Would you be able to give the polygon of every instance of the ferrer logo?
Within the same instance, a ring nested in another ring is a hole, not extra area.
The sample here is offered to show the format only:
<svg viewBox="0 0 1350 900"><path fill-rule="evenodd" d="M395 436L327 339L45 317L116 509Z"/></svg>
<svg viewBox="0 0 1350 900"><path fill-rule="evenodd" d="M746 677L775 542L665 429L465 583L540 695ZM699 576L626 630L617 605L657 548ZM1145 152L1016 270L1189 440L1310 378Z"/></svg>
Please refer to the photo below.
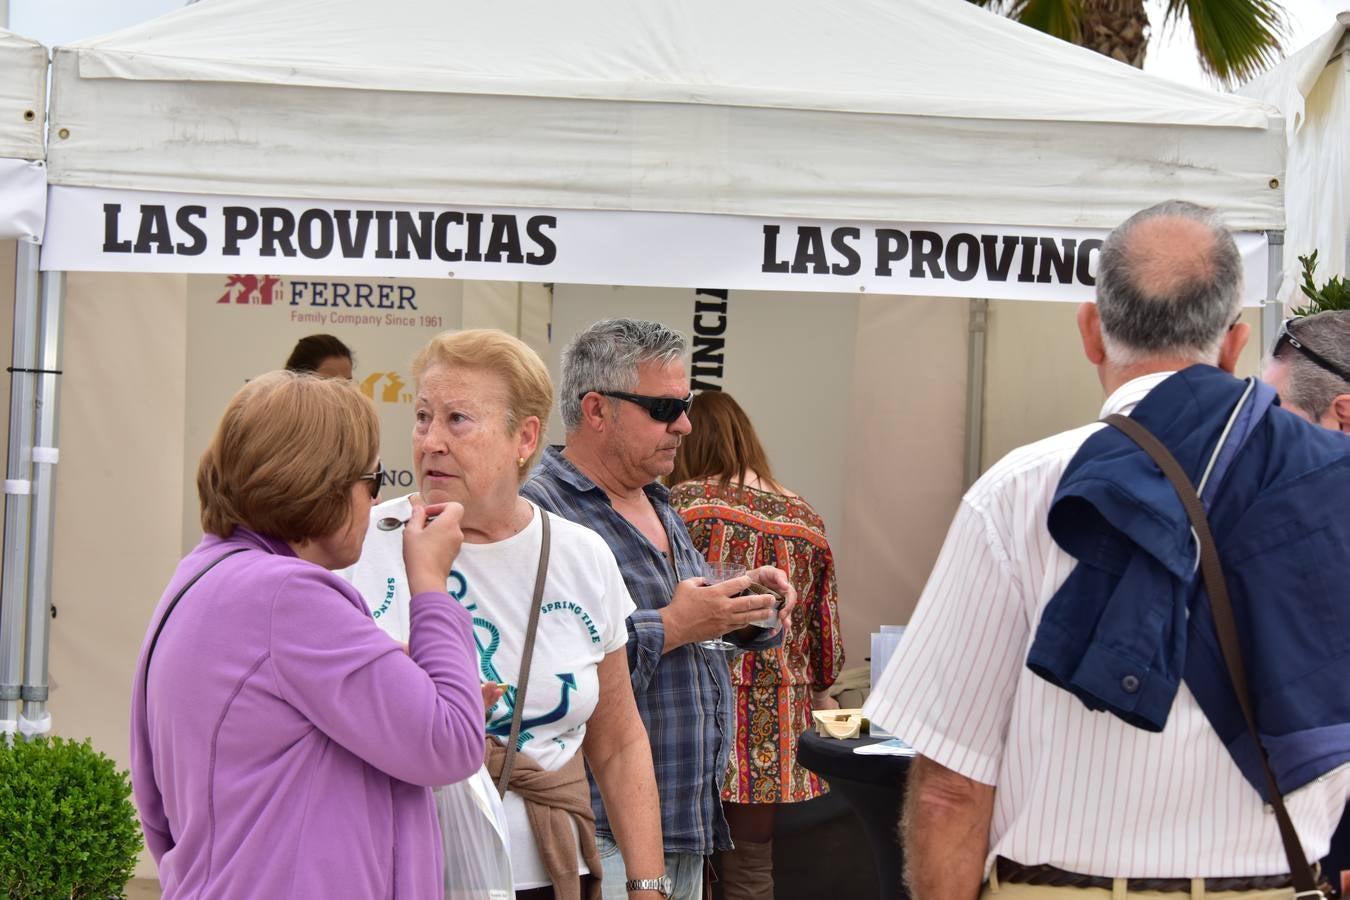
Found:
<svg viewBox="0 0 1350 900"><path fill-rule="evenodd" d="M236 275L228 276L225 286L225 291L216 302L220 304L268 305L284 302L282 281L279 277L267 275Z"/></svg>
<svg viewBox="0 0 1350 900"><path fill-rule="evenodd" d="M286 309L290 321L309 325L443 329L446 325L442 315L420 312L416 286L405 283L373 282L334 282L292 279L283 280L280 276L235 274L228 276L216 304L235 305L262 305Z"/></svg>

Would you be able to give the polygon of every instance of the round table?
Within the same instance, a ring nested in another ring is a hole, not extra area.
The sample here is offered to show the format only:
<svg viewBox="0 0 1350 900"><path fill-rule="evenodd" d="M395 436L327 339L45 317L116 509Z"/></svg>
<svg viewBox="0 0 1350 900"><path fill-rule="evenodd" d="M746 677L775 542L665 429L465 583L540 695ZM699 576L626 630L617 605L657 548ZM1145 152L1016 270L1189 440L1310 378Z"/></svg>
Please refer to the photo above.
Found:
<svg viewBox="0 0 1350 900"><path fill-rule="evenodd" d="M903 853L898 832L901 801L911 757L887 755L870 756L854 754L855 747L881 742L885 738L871 737L843 740L818 736L812 729L801 734L798 744L798 764L826 779L860 818L870 843L879 881L881 898L909 898L902 882Z"/></svg>

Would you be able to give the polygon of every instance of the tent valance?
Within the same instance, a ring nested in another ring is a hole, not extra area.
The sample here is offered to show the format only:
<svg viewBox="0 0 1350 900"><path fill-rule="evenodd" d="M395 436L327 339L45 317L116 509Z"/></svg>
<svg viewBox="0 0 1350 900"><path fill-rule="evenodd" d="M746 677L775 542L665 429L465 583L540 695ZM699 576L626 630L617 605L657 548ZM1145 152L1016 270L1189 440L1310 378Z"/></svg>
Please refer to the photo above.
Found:
<svg viewBox="0 0 1350 900"><path fill-rule="evenodd" d="M485 280L786 291L835 292L1080 301L1093 299L1097 256L1106 230L825 220L792 220L697 214L329 202L52 187L50 201L53 228L44 243L42 263L45 269L340 276L450 277ZM1258 305L1265 295L1267 258L1264 234L1240 233L1249 305ZM392 295L385 306L372 298L333 298L333 307L398 310ZM266 298L262 302L300 303L296 298Z"/></svg>

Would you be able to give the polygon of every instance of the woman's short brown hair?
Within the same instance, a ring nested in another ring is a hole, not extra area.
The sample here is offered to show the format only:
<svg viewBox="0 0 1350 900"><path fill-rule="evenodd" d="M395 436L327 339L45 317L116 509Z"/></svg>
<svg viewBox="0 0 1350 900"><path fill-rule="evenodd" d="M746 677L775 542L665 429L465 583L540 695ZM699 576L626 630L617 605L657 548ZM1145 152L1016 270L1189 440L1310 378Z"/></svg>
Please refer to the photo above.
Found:
<svg viewBox="0 0 1350 900"><path fill-rule="evenodd" d="M233 396L199 465L197 479L203 530L227 538L237 525L285 541L300 541L335 534L350 515L350 486L374 467L379 445L379 425L372 405L350 381L287 371L274 371L253 379Z"/></svg>
<svg viewBox="0 0 1350 900"><path fill-rule="evenodd" d="M716 478L724 487L733 479L743 486L746 470L754 471L768 486L779 487L774 479L763 447L747 414L731 395L722 391L704 391L695 396L688 413L692 428L691 432L682 439L668 483L673 485L693 479Z"/></svg>
<svg viewBox="0 0 1350 900"><path fill-rule="evenodd" d="M502 379L506 389L507 413L506 426L508 433L514 433L522 421L534 415L540 422L540 438L534 451L520 471L522 481L533 467L544 447L544 435L553 403L553 385L546 366L534 350L514 336L495 329L471 329L457 332L444 332L433 337L413 360L413 375L418 388L426 371L436 365L470 368L494 373Z"/></svg>

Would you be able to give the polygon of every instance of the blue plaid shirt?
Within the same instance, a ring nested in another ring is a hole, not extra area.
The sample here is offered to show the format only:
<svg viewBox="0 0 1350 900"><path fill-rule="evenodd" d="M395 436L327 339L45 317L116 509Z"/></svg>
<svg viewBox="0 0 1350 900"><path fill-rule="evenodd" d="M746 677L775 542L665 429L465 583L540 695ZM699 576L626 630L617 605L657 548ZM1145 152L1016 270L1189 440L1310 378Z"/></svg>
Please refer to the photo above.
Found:
<svg viewBox="0 0 1350 900"><path fill-rule="evenodd" d="M680 516L670 506L668 489L654 482L644 488L667 533L675 565L611 505L608 495L552 447L520 492L538 506L599 532L615 554L636 608L627 621L629 667L638 709L648 732L661 804L665 852L707 855L732 846L721 806L720 790L730 748L734 707L725 654L692 643L662 654L665 638L659 610L668 605L679 580L706 574L706 562L693 543ZM598 832L612 838L612 831L595 784L591 787ZM764 634L744 646L752 650L775 645L782 633Z"/></svg>

